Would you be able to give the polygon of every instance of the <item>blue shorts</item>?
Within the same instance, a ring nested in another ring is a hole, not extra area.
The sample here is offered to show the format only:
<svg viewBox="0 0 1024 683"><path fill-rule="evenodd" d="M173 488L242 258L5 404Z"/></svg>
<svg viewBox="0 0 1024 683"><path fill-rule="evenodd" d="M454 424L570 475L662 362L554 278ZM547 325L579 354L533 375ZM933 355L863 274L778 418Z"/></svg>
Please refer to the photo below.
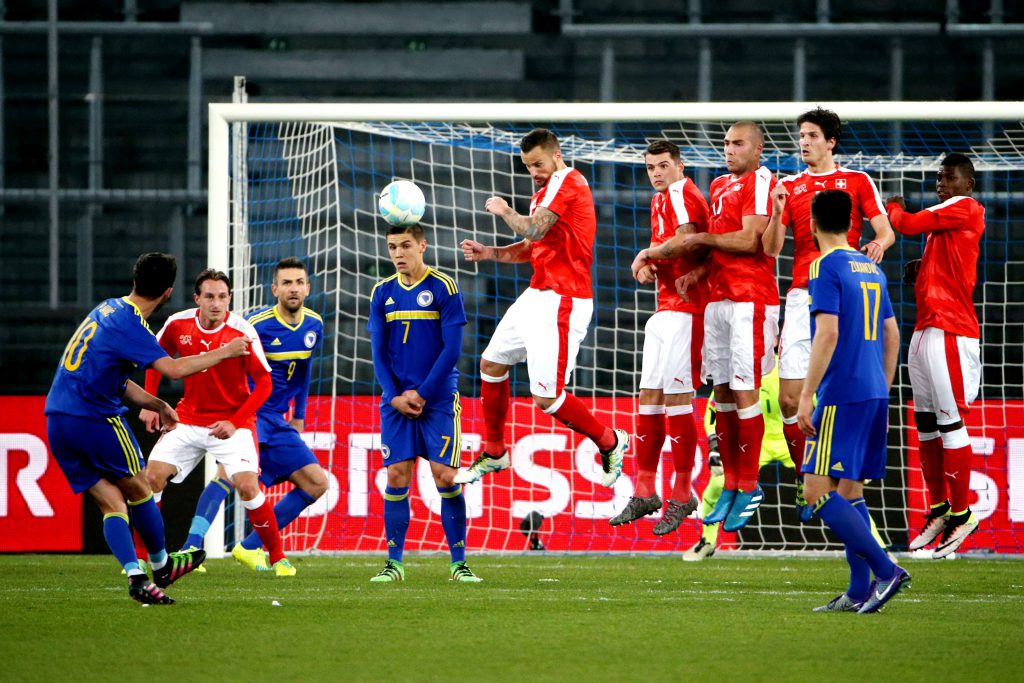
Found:
<svg viewBox="0 0 1024 683"><path fill-rule="evenodd" d="M840 479L860 480L884 478L886 469L888 413L888 399L877 399L860 402L834 405L818 404L812 416L812 422L817 431L817 435L806 439L802 472Z"/></svg>
<svg viewBox="0 0 1024 683"><path fill-rule="evenodd" d="M259 446L260 474L259 479L264 486L271 486L288 480L294 472L310 464L319 464L319 461L302 439L299 432L279 415L268 416L257 414L257 431Z"/></svg>
<svg viewBox="0 0 1024 683"><path fill-rule="evenodd" d="M384 466L420 457L452 467L459 467L461 455L461 407L459 395L456 391L449 402L436 404L432 407L427 407L417 419L411 419L401 414L389 405L381 406L381 449Z"/></svg>
<svg viewBox="0 0 1024 683"><path fill-rule="evenodd" d="M102 418L83 417L57 413L47 415L47 432L50 449L75 493L83 493L103 479L113 482L137 475L146 465L136 438L121 416Z"/></svg>

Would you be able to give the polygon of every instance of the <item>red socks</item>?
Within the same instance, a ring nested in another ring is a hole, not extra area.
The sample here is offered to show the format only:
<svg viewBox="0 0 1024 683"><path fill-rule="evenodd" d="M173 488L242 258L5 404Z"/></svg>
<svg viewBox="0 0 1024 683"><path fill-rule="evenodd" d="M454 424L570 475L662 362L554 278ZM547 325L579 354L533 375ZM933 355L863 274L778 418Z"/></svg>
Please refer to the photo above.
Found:
<svg viewBox="0 0 1024 683"><path fill-rule="evenodd" d="M922 472L928 494L929 505L936 505L947 500L946 479L944 472L944 458L942 440L938 438L920 441L919 446Z"/></svg>
<svg viewBox="0 0 1024 683"><path fill-rule="evenodd" d="M943 448L943 474L949 493L950 509L953 514L961 514L969 508L970 500L970 481L973 452L970 444L956 448Z"/></svg>
<svg viewBox="0 0 1024 683"><path fill-rule="evenodd" d="M499 378L482 375L481 396L485 428L483 449L485 453L499 457L506 449L504 434L510 397L509 376L507 372L503 377Z"/></svg>
<svg viewBox="0 0 1024 683"><path fill-rule="evenodd" d="M243 501L250 523L262 542L263 546L268 551L271 566L284 557L283 546L273 508L262 491L250 501Z"/></svg>
<svg viewBox="0 0 1024 683"><path fill-rule="evenodd" d="M786 423L786 418L783 418L783 433L786 440L790 456L794 464L797 477L802 477L803 454L805 449L805 443L806 437L800 428L795 416L794 415L792 424Z"/></svg>
<svg viewBox="0 0 1024 683"><path fill-rule="evenodd" d="M719 453L721 458L724 472L724 490L737 490L739 477L738 440L739 421L735 404L718 403L717 408L715 425L718 438Z"/></svg>
<svg viewBox="0 0 1024 683"><path fill-rule="evenodd" d="M607 451L615 447L617 440L613 430L600 423L593 415L583 402L569 392L564 392L561 404L557 401L546 412L554 417L571 429L592 439L601 451Z"/></svg>
<svg viewBox="0 0 1024 683"><path fill-rule="evenodd" d="M696 425L693 418L693 409L691 404L682 406L671 406L667 408L668 418L668 431L672 439L672 451L675 473L675 479L670 498L684 504L688 502L692 494L692 473L694 465L697 440L697 434Z"/></svg>
<svg viewBox="0 0 1024 683"><path fill-rule="evenodd" d="M655 493L655 479L666 432L665 409L663 405L640 405L637 420L636 450L637 466L638 471L635 496L640 497L649 497Z"/></svg>
<svg viewBox="0 0 1024 683"><path fill-rule="evenodd" d="M738 488L745 492L752 492L757 486L761 449L765 428L760 403L737 411L738 433L738 441L737 458L739 470Z"/></svg>

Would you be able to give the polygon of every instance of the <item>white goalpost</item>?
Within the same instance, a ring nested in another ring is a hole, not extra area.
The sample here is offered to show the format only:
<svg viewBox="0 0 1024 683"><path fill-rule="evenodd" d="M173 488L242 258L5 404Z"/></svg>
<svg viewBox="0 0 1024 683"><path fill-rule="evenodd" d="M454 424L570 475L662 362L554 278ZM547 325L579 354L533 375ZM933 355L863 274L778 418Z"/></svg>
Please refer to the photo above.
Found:
<svg viewBox="0 0 1024 683"><path fill-rule="evenodd" d="M376 216L375 194L396 177L415 181L427 196L428 262L459 281L469 320L460 367L463 402L464 466L480 448L479 357L498 319L529 279L528 267L465 264L457 244L466 237L490 244L510 244L514 235L482 209L486 198L497 193L525 213L532 189L518 158L518 139L536 125L558 133L565 162L582 170L594 190L598 220L594 270L595 316L579 357L572 388L605 420L633 431L643 325L655 306L654 290L634 283L628 265L650 238L648 207L651 194L642 151L652 139L668 138L680 146L686 170L705 194L711 178L724 172L721 135L734 120L758 120L767 131L763 163L781 176L801 168L795 132L795 118L820 103L435 103L271 104L240 102L209 105L208 264L229 272L235 283L234 310L242 315L270 303L269 284L272 265L287 255L305 259L314 285L309 303L325 320L325 340L315 368L304 435L330 476L330 491L283 532L290 552L383 550L382 496L383 482L375 386L366 325L369 292L375 282L393 272L383 245L383 221ZM975 299L982 329L983 387L968 423L976 454L972 484L982 525L964 550L1024 553L1024 305L1024 102L821 102L844 121L837 161L873 176L882 195L902 194L913 211L934 204L934 174L944 152L964 152L972 158L978 171L976 196L988 211ZM600 488L596 449L534 409L525 386L525 367L514 376L509 431L513 468L467 487L470 548L498 552L528 552L530 531L519 530L537 512L543 519L538 533L548 549L572 552L679 552L696 542L699 521L687 520L676 533L659 539L650 533L657 516L614 529L606 524L633 492L632 476L624 476L612 491ZM898 550L916 528L924 498L904 359L914 316L913 289L901 284L902 264L921 255L922 240L899 237L883 262L905 343L892 400L888 478L868 486L868 500L881 533ZM778 466L762 469L767 501L755 521L738 535L721 534L725 549L810 551L836 548L818 522L800 526L792 510L793 476ZM439 501L426 467L413 484L413 517L406 548L431 552L445 548L438 519ZM230 516L213 524L206 547L214 558L242 536L244 516ZM792 246L790 237L778 264L780 296L789 286ZM693 468L698 494L706 481L706 442L702 439ZM658 476L658 490L669 490L672 466ZM624 472L635 473L631 452Z"/></svg>

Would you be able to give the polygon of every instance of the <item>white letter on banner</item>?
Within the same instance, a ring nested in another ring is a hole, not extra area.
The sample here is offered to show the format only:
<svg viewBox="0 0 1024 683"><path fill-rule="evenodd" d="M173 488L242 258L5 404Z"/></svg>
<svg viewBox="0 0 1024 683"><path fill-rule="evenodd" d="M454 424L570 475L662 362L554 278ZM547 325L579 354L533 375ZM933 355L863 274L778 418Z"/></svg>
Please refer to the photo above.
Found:
<svg viewBox="0 0 1024 683"><path fill-rule="evenodd" d="M522 438L512 447L511 454L512 468L515 475L530 483L549 489L551 494L547 501L512 501L512 518L523 518L533 511L539 512L545 517L552 517L566 510L570 501L571 488L569 482L565 476L553 469L541 466L533 462L533 454L538 451L565 451L568 438L562 434L532 434Z"/></svg>
<svg viewBox="0 0 1024 683"><path fill-rule="evenodd" d="M1024 522L1024 439L1018 438L1009 438L1007 442L1007 481L1009 494L1008 513L1009 521L1013 523Z"/></svg>
<svg viewBox="0 0 1024 683"><path fill-rule="evenodd" d="M8 516L9 504L7 487L9 454L14 451L22 451L27 453L29 457L27 465L18 472L15 478L16 486L32 515L36 517L54 517L54 511L40 487L38 481L46 471L49 460L47 448L43 440L32 434L0 434L0 516Z"/></svg>
<svg viewBox="0 0 1024 683"><path fill-rule="evenodd" d="M348 440L348 516L364 517L368 516L369 470L369 450L380 450L380 433L350 433Z"/></svg>
<svg viewBox="0 0 1024 683"><path fill-rule="evenodd" d="M634 491L633 484L628 476L620 476L613 487L614 497L610 500L601 502L587 501L578 501L575 506L574 516L583 519L608 519L615 515L617 511L623 509ZM600 485L603 474L603 470L597 459L598 453L597 447L591 439L584 439L577 447L574 458L577 471L588 481Z"/></svg>

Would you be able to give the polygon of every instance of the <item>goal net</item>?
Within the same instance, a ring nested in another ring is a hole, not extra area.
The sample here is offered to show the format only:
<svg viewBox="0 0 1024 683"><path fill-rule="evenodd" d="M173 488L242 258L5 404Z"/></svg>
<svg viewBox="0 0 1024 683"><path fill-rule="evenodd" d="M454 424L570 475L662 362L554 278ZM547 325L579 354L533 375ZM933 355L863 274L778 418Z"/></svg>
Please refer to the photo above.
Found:
<svg viewBox="0 0 1024 683"><path fill-rule="evenodd" d="M243 314L271 303L270 270L281 257L298 256L308 263L314 291L307 304L325 319L325 340L315 364L305 436L329 475L330 491L283 532L291 551L384 551L382 494L386 480L380 449L378 399L366 326L370 291L377 281L392 274L375 193L394 178L413 180L427 196L427 262L458 280L469 319L460 361L464 467L480 451L483 426L479 396L479 357L502 314L529 282L529 265L466 264L457 245L465 238L499 246L514 241L510 230L483 209L486 198L498 194L524 214L534 188L519 159L518 140L537 124L557 133L565 160L589 178L599 220L593 270L595 313L570 387L605 423L634 431L643 325L655 308L654 288L635 284L628 266L650 239L648 207L652 193L644 165L644 148L653 139L667 138L680 145L687 173L705 193L712 177L724 172L721 138L731 121L760 120L767 132L763 163L779 176L801 169L794 120L813 105L798 103L698 105L259 105L210 105L210 261L229 268L236 281L235 309ZM837 159L843 166L868 172L883 195L902 194L911 211L935 204L934 176L944 152L968 152L978 169L975 195L988 210L975 296L982 329L983 387L967 421L974 449L973 508L983 522L962 551L1024 553L1024 397L1021 354L1024 341L1024 125L1024 107L978 103L837 103L829 105L845 120ZM607 524L632 495L636 461L629 452L624 475L612 490L601 487L597 448L534 408L523 365L512 373L513 396L507 432L513 467L467 487L470 550L523 552L542 544L549 550L596 552L680 552L696 543L701 525L695 516L665 537L651 534L657 515L617 529ZM922 254L923 240L899 237L883 262L903 339L900 368L892 396L887 477L866 487L867 500L880 533L895 549L905 548L926 506L905 360L915 314L913 288L901 284L902 265ZM767 499L754 521L737 534L719 534L720 549L808 551L840 548L819 521L801 525L795 516L793 470L775 462L760 471ZM407 550L445 551L439 503L427 463L420 461L411 490L412 514ZM703 428L694 464L694 486L698 497L709 479ZM656 486L663 497L670 491L673 468L667 445ZM778 264L780 294L789 287L792 246L790 238ZM227 547L244 532L244 517L228 514ZM705 386L696 403L698 421L710 390Z"/></svg>

